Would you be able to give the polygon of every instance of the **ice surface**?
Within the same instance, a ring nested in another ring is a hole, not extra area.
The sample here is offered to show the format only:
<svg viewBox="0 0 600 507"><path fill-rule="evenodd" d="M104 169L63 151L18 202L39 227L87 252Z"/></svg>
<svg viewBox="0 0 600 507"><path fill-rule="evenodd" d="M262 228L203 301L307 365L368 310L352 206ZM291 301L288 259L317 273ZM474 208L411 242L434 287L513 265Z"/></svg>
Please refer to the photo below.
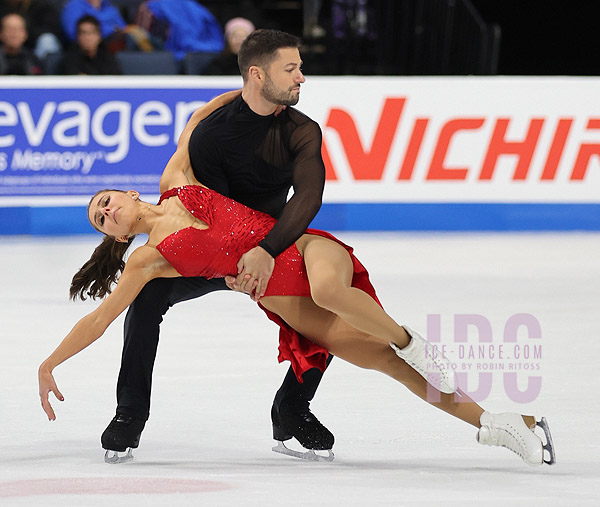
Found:
<svg viewBox="0 0 600 507"><path fill-rule="evenodd" d="M272 399L288 367L277 363L277 329L245 295L219 293L173 307L164 320L154 378L152 413L132 463L110 466L104 463L99 436L114 414L116 377L119 370L123 316L95 344L54 371L66 402L53 401L58 419L50 424L39 406L37 368L78 319L98 304L68 302L68 284L75 270L87 259L98 238L1 238L0 243L0 411L0 505L62 506L139 505L460 505L600 505L600 463L598 436L593 433L600 420L598 361L600 353L600 234L343 234L339 237L355 247L358 256L368 268L385 308L400 322L426 334L428 315L441 318L442 341L457 355L453 324L455 315L480 315L491 324L494 345L502 344L505 324L513 314L531 314L541 325L542 339L528 341L526 329L519 330L519 344L542 343L543 357L517 362L539 364L539 372L519 372L519 388L525 390L529 375L542 376L541 394L525 404L511 400L505 389L502 371L494 371L492 391L480 404L492 411L516 411L547 416L556 446L558 465L531 468L507 450L480 446L475 441L475 429L428 406L393 381L377 373L358 369L336 358L326 374L311 408L335 434L334 462L304 462L273 453L269 413ZM463 358L473 368L494 361ZM478 345L477 334L471 328L468 344Z"/></svg>

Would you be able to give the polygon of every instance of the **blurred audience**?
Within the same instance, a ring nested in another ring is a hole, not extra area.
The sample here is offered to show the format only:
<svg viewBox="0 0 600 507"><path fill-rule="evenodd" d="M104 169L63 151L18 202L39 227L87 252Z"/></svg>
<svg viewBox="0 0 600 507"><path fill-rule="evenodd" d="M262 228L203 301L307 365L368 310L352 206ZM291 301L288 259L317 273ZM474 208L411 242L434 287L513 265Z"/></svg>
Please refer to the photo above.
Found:
<svg viewBox="0 0 600 507"><path fill-rule="evenodd" d="M67 75L116 75L122 73L121 68L117 60L102 44L101 31L99 22L94 16L88 15L84 15L78 21L76 26L77 32L77 42L71 46L63 58L60 67L60 73Z"/></svg>
<svg viewBox="0 0 600 507"><path fill-rule="evenodd" d="M36 75L43 74L43 68L39 59L28 49L23 46L28 37L25 18L19 14L8 14L1 18L0 23L0 75Z"/></svg>
<svg viewBox="0 0 600 507"><path fill-rule="evenodd" d="M66 37L69 42L75 42L77 39L77 22L83 15L90 15L94 17L99 21L100 27L101 38L105 39L125 28L126 24L118 9L107 0L69 0L64 6L61 15L61 21L63 30Z"/></svg>
<svg viewBox="0 0 600 507"><path fill-rule="evenodd" d="M222 51L225 45L222 30L217 20L208 9L194 0L148 0L140 5L136 18L136 23L152 35L164 40L164 48L172 53L176 60L182 60L188 52L199 52L218 53Z"/></svg>
<svg viewBox="0 0 600 507"><path fill-rule="evenodd" d="M319 23L320 14L322 6L322 0L303 0L303 38L309 40L323 38L326 34L325 30Z"/></svg>
<svg viewBox="0 0 600 507"><path fill-rule="evenodd" d="M42 60L50 53L60 53L62 50L62 30L60 22L60 13L56 2L52 2L45 0L4 0L0 5L0 18L8 14L13 13L20 14L26 21L29 36L25 44L27 48L33 50L35 55Z"/></svg>
<svg viewBox="0 0 600 507"><path fill-rule="evenodd" d="M247 19L241 17L237 17L228 21L225 25L224 29L226 44L224 51L212 61L205 73L212 75L240 75L237 58L240 46L247 36L255 30L254 24Z"/></svg>

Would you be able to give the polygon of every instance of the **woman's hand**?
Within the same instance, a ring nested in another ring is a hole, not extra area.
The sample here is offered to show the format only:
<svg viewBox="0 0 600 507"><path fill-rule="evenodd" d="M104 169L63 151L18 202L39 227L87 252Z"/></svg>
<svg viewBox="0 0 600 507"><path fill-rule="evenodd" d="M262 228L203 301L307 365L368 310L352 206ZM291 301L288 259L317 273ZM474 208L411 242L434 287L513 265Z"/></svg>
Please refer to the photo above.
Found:
<svg viewBox="0 0 600 507"><path fill-rule="evenodd" d="M252 300L257 301L264 296L269 281L273 272L275 262L273 257L265 250L261 247L257 246L242 255L237 264L238 274L234 281L230 276L225 278L227 285L235 291L249 294Z"/></svg>
<svg viewBox="0 0 600 507"><path fill-rule="evenodd" d="M47 415L49 420L52 421L56 419L56 417L52 407L49 401L49 393L53 392L57 399L64 402L64 398L58 389L53 376L49 368L42 364L38 370L39 392L42 407Z"/></svg>

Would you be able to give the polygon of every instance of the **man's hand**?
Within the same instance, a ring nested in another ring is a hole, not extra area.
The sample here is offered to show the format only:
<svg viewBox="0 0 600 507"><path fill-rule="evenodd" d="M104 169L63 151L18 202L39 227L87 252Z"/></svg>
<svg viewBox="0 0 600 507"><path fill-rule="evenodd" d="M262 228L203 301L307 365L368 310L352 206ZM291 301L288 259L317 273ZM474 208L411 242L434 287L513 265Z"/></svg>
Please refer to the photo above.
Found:
<svg viewBox="0 0 600 507"><path fill-rule="evenodd" d="M258 246L243 254L237 265L238 269L238 273L237 277L226 277L226 282L233 290L249 294L254 301L258 301L264 294L273 271L274 267L274 258L262 248Z"/></svg>
<svg viewBox="0 0 600 507"><path fill-rule="evenodd" d="M39 389L39 393L42 407L47 415L49 420L55 420L56 418L55 414L49 401L49 393L53 392L57 399L64 402L64 398L58 389L53 376L51 372L42 364L39 369L38 373Z"/></svg>

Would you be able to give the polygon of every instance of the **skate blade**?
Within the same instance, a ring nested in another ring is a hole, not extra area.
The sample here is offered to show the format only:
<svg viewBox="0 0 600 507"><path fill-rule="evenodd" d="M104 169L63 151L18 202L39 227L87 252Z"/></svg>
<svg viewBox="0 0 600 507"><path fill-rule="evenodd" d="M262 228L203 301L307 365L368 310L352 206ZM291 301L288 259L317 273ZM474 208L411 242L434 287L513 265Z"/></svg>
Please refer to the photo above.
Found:
<svg viewBox="0 0 600 507"><path fill-rule="evenodd" d="M273 447L272 450L274 452L286 455L309 461L325 461L330 462L334 460L334 455L331 449L327 450L328 454L327 456L322 455L315 452L315 450L308 450L304 452L292 450L285 446L285 445L282 441L278 441L278 445Z"/></svg>
<svg viewBox="0 0 600 507"><path fill-rule="evenodd" d="M541 421L535 423L537 426L541 427L544 432L546 439L546 444L543 444L543 449L548 452L549 456L549 460L543 459L543 462L549 465L552 465L556 463L556 459L553 441L550 432L547 422L545 417L541 417Z"/></svg>
<svg viewBox="0 0 600 507"><path fill-rule="evenodd" d="M106 450L104 458L105 463L114 464L125 463L133 460L134 458L132 454L132 449L128 447L126 454L120 456L118 451Z"/></svg>

